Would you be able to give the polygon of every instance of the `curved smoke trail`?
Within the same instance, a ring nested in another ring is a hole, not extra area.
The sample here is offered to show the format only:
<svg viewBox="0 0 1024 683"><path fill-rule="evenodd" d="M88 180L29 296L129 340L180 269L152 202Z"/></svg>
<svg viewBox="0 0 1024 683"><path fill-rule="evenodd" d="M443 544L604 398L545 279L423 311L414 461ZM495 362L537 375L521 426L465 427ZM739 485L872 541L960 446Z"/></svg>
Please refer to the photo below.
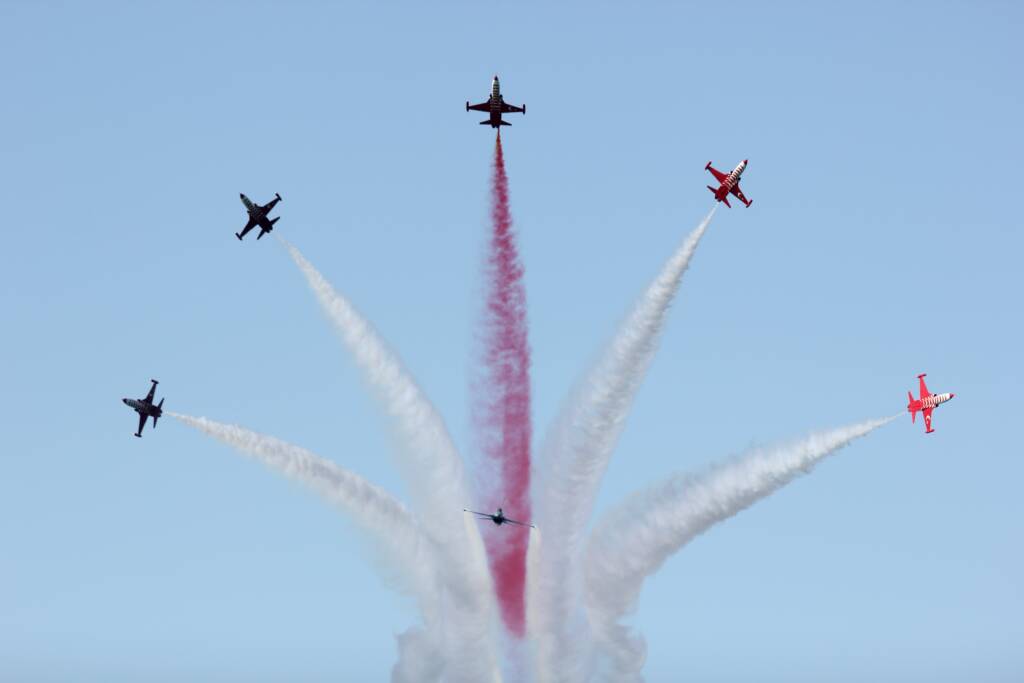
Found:
<svg viewBox="0 0 1024 683"><path fill-rule="evenodd" d="M889 417L818 433L786 445L756 449L731 462L716 467L701 475L678 475L650 488L633 494L603 518L591 536L587 549L584 577L587 609L590 623L599 648L609 659L609 680L621 683L642 681L641 670L646 657L646 644L641 636L633 634L619 621L634 608L645 579L659 569L665 560L700 534L774 492L802 474L809 473L820 460L894 419Z"/></svg>
<svg viewBox="0 0 1024 683"><path fill-rule="evenodd" d="M371 325L348 300L336 291L295 246L279 238L306 279L320 306L332 324L390 418L400 445L398 463L412 495L413 505L429 522L427 529L439 548L439 574L446 587L446 629L452 633L445 641L449 668L454 667L459 680L491 680L498 676L496 651L490 632L493 625L494 599L483 546L477 527L465 525L462 501L469 501L462 462L442 418L394 353Z"/></svg>
<svg viewBox="0 0 1024 683"><path fill-rule="evenodd" d="M487 294L482 336L483 366L482 376L473 383L474 426L484 458L481 486L481 501L487 511L503 506L506 515L521 520L529 520L531 516L529 493L531 444L530 385L530 351L528 341L523 267L518 253L509 205L508 183L499 132L496 140L492 184L492 232L485 271ZM517 529L501 528L488 525L483 532L496 593L506 627L511 634L522 638L525 630L525 602L526 556L530 535Z"/></svg>
<svg viewBox="0 0 1024 683"><path fill-rule="evenodd" d="M398 638L399 659L391 679L395 682L437 680L443 664L438 655L440 648L436 635L442 627L434 554L431 544L405 506L388 493L357 475L300 447L238 426L221 423L212 420L169 412L172 417L258 460L267 466L306 486L346 512L368 535L386 559L389 579L398 578L400 587L415 596L427 629L414 628ZM413 679L403 675L404 671L417 671L424 675L437 670L433 679L423 675Z"/></svg>
<svg viewBox="0 0 1024 683"><path fill-rule="evenodd" d="M466 524L459 500L468 500L461 460L441 417L393 353L370 324L304 257L296 247L280 239L305 277L323 311L331 321L391 419L401 445L399 463L416 505L430 522L428 531L438 547L438 571L445 595L445 625L444 648L450 680L475 681L499 679L496 652L491 636L493 605L490 578L478 529Z"/></svg>
<svg viewBox="0 0 1024 683"><path fill-rule="evenodd" d="M657 349L657 344L667 313L691 259L714 214L714 207L674 254L635 305L597 365L588 374L562 410L544 444L543 480L537 487L537 525L544 530L547 548L557 548L559 553L541 553L536 576L529 576L528 600L538 604L530 630L537 634L536 669L540 681L578 681L584 674L584 652L578 622L579 591L575 584L582 534L592 511L593 501L636 392Z"/></svg>

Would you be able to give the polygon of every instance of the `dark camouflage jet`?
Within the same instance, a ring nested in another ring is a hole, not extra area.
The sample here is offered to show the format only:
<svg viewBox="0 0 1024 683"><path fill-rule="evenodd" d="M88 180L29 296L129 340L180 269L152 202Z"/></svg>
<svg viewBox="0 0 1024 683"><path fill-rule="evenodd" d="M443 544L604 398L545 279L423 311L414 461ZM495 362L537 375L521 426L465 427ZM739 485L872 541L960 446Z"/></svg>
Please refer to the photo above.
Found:
<svg viewBox="0 0 1024 683"><path fill-rule="evenodd" d="M245 206L248 212L249 218L248 222L240 233L235 233L236 237L241 241L246 234L255 227L259 226L260 230L257 240L261 238L264 234L271 232L275 223L279 220L279 217L271 219L267 216L281 199L280 195L275 192L275 199L271 200L268 204L261 206L252 202L246 195L240 193L240 199Z"/></svg>
<svg viewBox="0 0 1024 683"><path fill-rule="evenodd" d="M145 425L147 417L152 417L153 421L153 427L155 428L158 419L162 414L163 398L159 403L154 405L153 401L156 387L159 382L153 378L151 387L145 398L141 399L122 398L123 403L134 409L139 415L139 424L138 429L134 436L141 437L143 429Z"/></svg>
<svg viewBox="0 0 1024 683"><path fill-rule="evenodd" d="M536 528L534 525L518 521L505 517L502 508L499 507L496 514L490 514L478 512L466 509L464 511L492 521L496 525L500 526L504 524L512 524L532 528Z"/></svg>
<svg viewBox="0 0 1024 683"><path fill-rule="evenodd" d="M519 107L505 103L500 91L500 83L497 75L495 75L492 84L491 94L487 101L471 105L467 100L466 105L466 111L474 110L489 113L489 118L480 122L481 125L489 125L493 128L512 125L500 117L504 113L526 113L526 106Z"/></svg>

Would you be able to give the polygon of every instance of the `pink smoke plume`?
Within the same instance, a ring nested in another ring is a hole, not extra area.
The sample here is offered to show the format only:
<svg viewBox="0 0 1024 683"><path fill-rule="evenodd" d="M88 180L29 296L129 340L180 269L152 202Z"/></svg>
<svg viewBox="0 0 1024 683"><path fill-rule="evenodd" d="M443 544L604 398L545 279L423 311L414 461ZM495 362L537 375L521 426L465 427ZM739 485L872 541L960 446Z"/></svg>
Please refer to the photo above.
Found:
<svg viewBox="0 0 1024 683"><path fill-rule="evenodd" d="M483 457L481 501L492 511L500 506L510 518L527 521L532 517L529 495L531 467L530 363L522 264L517 250L508 201L508 185L499 131L495 148L492 184L492 230L485 269L486 304L482 329L482 377L474 385L474 422ZM525 633L525 597L526 555L529 539L528 529L516 526L496 527L487 523L483 533L496 593L505 625L509 632L520 637Z"/></svg>

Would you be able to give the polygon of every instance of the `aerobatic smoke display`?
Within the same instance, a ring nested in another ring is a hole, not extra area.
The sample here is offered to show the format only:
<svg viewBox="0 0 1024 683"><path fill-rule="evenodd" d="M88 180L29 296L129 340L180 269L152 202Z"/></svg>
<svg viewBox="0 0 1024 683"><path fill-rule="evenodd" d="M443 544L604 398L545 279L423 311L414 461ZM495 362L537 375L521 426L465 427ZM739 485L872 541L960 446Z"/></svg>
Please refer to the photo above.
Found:
<svg viewBox="0 0 1024 683"><path fill-rule="evenodd" d="M482 335L483 375L474 382L472 399L476 413L474 421L480 448L484 457L479 496L484 509L502 508L507 512L522 519L530 519L531 416L530 411L530 354L527 336L526 303L522 266L516 245L509 205L508 183L499 129L495 145L492 186L492 230L485 272L486 299ZM521 637L525 629L525 603L526 555L529 538L528 529L507 529L486 524L483 532L498 601L505 624L511 633Z"/></svg>
<svg viewBox="0 0 1024 683"><path fill-rule="evenodd" d="M169 415L305 485L344 512L374 541L391 584L414 598L421 621L397 637L398 655L390 680L471 683L509 681L580 683L587 681L641 681L646 648L643 638L622 622L635 605L646 578L694 538L807 473L824 458L894 419L877 419L819 432L789 443L749 451L699 474L675 474L611 508L587 534L596 495L634 400L655 355L668 314L689 265L715 214L713 208L686 238L635 303L591 370L580 379L541 442L538 462L532 463L530 361L523 268L515 241L500 131L494 147L491 223L486 255L477 368L472 383L474 437L479 457L466 459L458 452L441 415L370 322L324 278L296 247L280 239L387 417L396 442L395 462L411 493L409 506L351 471L302 448L245 428L167 411ZM527 522L527 526L492 524L462 510L472 502ZM465 462L472 462L478 471L467 472Z"/></svg>

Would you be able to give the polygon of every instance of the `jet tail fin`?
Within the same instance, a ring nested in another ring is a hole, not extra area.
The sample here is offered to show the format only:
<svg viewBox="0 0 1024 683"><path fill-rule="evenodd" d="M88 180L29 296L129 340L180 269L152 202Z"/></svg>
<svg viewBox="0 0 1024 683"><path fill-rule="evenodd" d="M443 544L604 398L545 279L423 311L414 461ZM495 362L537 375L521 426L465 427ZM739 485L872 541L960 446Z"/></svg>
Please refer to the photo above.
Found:
<svg viewBox="0 0 1024 683"><path fill-rule="evenodd" d="M716 196L716 200L718 197L718 189L711 186L705 186ZM730 204L727 197L723 197L720 201L725 203L727 207L731 208Z"/></svg>

